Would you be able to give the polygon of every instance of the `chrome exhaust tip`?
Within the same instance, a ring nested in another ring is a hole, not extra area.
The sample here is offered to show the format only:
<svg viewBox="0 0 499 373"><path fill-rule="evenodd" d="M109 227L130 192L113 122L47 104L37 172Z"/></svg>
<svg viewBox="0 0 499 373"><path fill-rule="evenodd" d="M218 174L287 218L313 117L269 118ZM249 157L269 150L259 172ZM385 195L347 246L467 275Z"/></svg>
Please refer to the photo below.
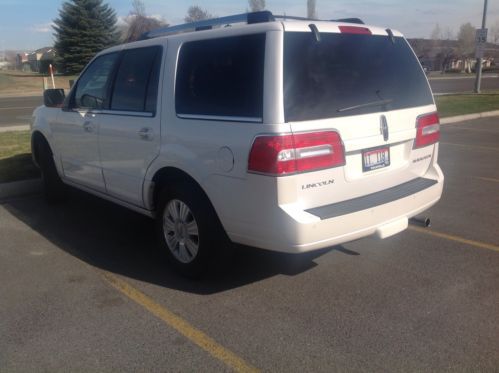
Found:
<svg viewBox="0 0 499 373"><path fill-rule="evenodd" d="M412 224L415 225L425 228L432 226L431 225L431 221L429 217L425 217L421 218L412 218L408 221Z"/></svg>

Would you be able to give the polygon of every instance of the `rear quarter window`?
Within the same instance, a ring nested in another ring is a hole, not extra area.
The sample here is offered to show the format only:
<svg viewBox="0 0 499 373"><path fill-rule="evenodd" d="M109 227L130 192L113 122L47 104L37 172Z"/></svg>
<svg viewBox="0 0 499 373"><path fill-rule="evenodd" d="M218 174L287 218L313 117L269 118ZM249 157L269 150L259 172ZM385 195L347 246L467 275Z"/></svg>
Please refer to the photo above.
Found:
<svg viewBox="0 0 499 373"><path fill-rule="evenodd" d="M284 39L284 101L286 121L301 121L354 115L407 108L433 104L433 98L423 71L405 39L401 37L395 37L393 43L388 36L331 33L321 33L321 42L317 42L311 32L286 32ZM391 103L384 105L369 105L350 110L343 109L381 101Z"/></svg>
<svg viewBox="0 0 499 373"><path fill-rule="evenodd" d="M176 83L175 104L177 115L181 117L226 117L239 120L261 121L263 114L263 89L265 42L265 34L256 34L198 41L188 42L182 46L179 54Z"/></svg>

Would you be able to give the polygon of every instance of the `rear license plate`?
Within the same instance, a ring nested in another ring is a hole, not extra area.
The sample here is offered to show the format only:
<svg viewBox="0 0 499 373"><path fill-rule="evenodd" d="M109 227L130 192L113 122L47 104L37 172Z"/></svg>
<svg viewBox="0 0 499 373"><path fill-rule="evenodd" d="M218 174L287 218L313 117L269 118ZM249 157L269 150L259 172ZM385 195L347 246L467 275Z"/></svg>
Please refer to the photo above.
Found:
<svg viewBox="0 0 499 373"><path fill-rule="evenodd" d="M390 154L389 147L382 147L380 148L366 149L362 151L363 172L365 172L383 168L390 165Z"/></svg>

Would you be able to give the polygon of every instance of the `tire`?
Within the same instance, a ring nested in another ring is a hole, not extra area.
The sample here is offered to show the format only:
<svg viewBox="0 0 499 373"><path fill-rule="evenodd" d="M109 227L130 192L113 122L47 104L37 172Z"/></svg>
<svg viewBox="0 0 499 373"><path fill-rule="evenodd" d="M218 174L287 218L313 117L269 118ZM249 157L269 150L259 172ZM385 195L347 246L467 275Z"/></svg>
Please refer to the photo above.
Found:
<svg viewBox="0 0 499 373"><path fill-rule="evenodd" d="M229 247L229 241L212 206L201 191L186 182L170 188L165 188L160 192L156 221L157 237L161 253L176 271L189 278L198 278L205 274L215 259Z"/></svg>
<svg viewBox="0 0 499 373"><path fill-rule="evenodd" d="M47 142L40 140L37 145L38 161L39 167L41 172L44 195L47 202L54 203L62 202L67 197L67 186L62 182L55 165L51 149Z"/></svg>

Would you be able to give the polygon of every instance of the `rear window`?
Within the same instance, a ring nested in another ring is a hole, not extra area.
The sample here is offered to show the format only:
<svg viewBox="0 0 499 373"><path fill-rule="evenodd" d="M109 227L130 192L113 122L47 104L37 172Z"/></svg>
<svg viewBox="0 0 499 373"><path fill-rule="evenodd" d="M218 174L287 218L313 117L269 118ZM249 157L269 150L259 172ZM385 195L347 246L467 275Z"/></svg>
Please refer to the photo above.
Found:
<svg viewBox="0 0 499 373"><path fill-rule="evenodd" d="M393 42L386 36L326 33L322 33L320 42L316 41L312 32L286 32L284 40L284 101L286 122L301 121L364 114L388 110L393 110L433 104L433 99L425 76L415 56L404 38L395 37Z"/></svg>
<svg viewBox="0 0 499 373"><path fill-rule="evenodd" d="M263 86L265 43L265 34L257 34L189 42L184 44L181 49L179 57L176 84L176 112L181 117L197 117L209 119L213 117L228 117L233 120L261 121L263 114Z"/></svg>

